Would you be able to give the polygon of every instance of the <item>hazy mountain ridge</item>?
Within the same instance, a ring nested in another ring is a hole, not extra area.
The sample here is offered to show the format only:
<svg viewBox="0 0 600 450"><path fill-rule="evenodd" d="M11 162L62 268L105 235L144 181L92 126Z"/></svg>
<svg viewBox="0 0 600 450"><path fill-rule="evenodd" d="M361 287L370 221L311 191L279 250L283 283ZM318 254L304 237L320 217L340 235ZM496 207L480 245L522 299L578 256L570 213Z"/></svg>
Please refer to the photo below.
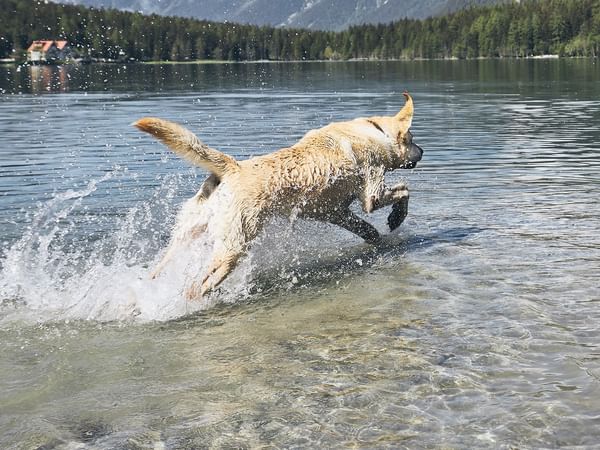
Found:
<svg viewBox="0 0 600 450"><path fill-rule="evenodd" d="M259 25L267 25L329 30L340 30L352 25L367 23L387 23L405 18L423 18L455 11L473 4L490 4L506 2L502 0L285 0L277 1L275 6L273 0L207 0L200 2L193 0L62 0L61 3L77 4L102 8L112 8L129 11L139 11L146 14L170 15L210 20L221 22L235 22Z"/></svg>

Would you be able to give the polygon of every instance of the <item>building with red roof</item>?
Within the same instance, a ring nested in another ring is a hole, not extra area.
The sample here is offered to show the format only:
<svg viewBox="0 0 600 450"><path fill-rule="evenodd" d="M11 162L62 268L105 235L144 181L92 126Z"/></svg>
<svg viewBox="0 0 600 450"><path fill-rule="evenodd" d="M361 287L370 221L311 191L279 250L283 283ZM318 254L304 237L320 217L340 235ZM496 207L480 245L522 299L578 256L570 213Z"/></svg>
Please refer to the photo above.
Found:
<svg viewBox="0 0 600 450"><path fill-rule="evenodd" d="M27 60L34 63L49 63L68 60L72 58L72 54L71 49L67 41L63 40L34 40L27 50Z"/></svg>

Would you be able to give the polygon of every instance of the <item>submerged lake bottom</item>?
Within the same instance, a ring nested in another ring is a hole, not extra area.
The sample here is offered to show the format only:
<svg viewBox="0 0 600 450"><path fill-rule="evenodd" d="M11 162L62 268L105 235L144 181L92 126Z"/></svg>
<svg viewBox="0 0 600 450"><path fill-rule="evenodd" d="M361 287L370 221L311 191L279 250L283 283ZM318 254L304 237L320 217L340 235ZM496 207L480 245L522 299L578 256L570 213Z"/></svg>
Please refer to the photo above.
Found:
<svg viewBox="0 0 600 450"><path fill-rule="evenodd" d="M594 448L600 440L600 305L599 168L600 71L593 61L436 61L422 62L140 66L58 69L29 73L5 66L0 99L0 209L2 245L0 259L0 447L5 448L409 448ZM141 116L154 115L184 123L207 143L240 159L293 144L305 132L333 121L391 113L401 106L404 88L415 97L414 135L425 154L417 169L390 173L388 183L406 180L412 193L407 221L394 233L386 231L387 209L365 217L385 235L382 244L373 247L335 226L280 218L269 225L231 276L215 294L201 302L186 302L182 295L182 280L195 272L164 277L153 284L147 275L162 254L181 203L194 194L204 176L128 125Z"/></svg>

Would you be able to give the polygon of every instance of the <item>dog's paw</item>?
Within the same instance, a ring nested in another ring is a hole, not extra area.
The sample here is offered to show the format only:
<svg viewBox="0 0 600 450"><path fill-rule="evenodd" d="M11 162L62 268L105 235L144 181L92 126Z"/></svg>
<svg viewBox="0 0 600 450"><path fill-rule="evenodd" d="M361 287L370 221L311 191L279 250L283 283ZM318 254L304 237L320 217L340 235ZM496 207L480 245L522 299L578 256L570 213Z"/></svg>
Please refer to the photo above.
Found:
<svg viewBox="0 0 600 450"><path fill-rule="evenodd" d="M403 183L398 183L391 188L393 201L397 203L398 202L404 201L405 199L408 200L409 196L409 191L407 185Z"/></svg>
<svg viewBox="0 0 600 450"><path fill-rule="evenodd" d="M408 187L406 183L404 182L400 182L391 187L392 190L397 191L407 191L408 189Z"/></svg>
<svg viewBox="0 0 600 450"><path fill-rule="evenodd" d="M409 198L407 196L402 198L397 202L392 205L392 210L387 219L387 222L391 232L392 231L399 227L405 219L408 213L408 202Z"/></svg>

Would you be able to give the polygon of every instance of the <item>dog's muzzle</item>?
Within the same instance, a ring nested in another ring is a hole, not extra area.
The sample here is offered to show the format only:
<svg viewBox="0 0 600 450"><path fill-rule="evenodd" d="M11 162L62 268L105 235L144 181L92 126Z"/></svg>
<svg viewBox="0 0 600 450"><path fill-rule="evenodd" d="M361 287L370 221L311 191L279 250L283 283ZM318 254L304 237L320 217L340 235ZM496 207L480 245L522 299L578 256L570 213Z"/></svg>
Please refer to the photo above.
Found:
<svg viewBox="0 0 600 450"><path fill-rule="evenodd" d="M409 169L416 167L417 163L422 159L423 151L421 147L413 143L411 143L408 150L407 161L404 166L404 168Z"/></svg>

